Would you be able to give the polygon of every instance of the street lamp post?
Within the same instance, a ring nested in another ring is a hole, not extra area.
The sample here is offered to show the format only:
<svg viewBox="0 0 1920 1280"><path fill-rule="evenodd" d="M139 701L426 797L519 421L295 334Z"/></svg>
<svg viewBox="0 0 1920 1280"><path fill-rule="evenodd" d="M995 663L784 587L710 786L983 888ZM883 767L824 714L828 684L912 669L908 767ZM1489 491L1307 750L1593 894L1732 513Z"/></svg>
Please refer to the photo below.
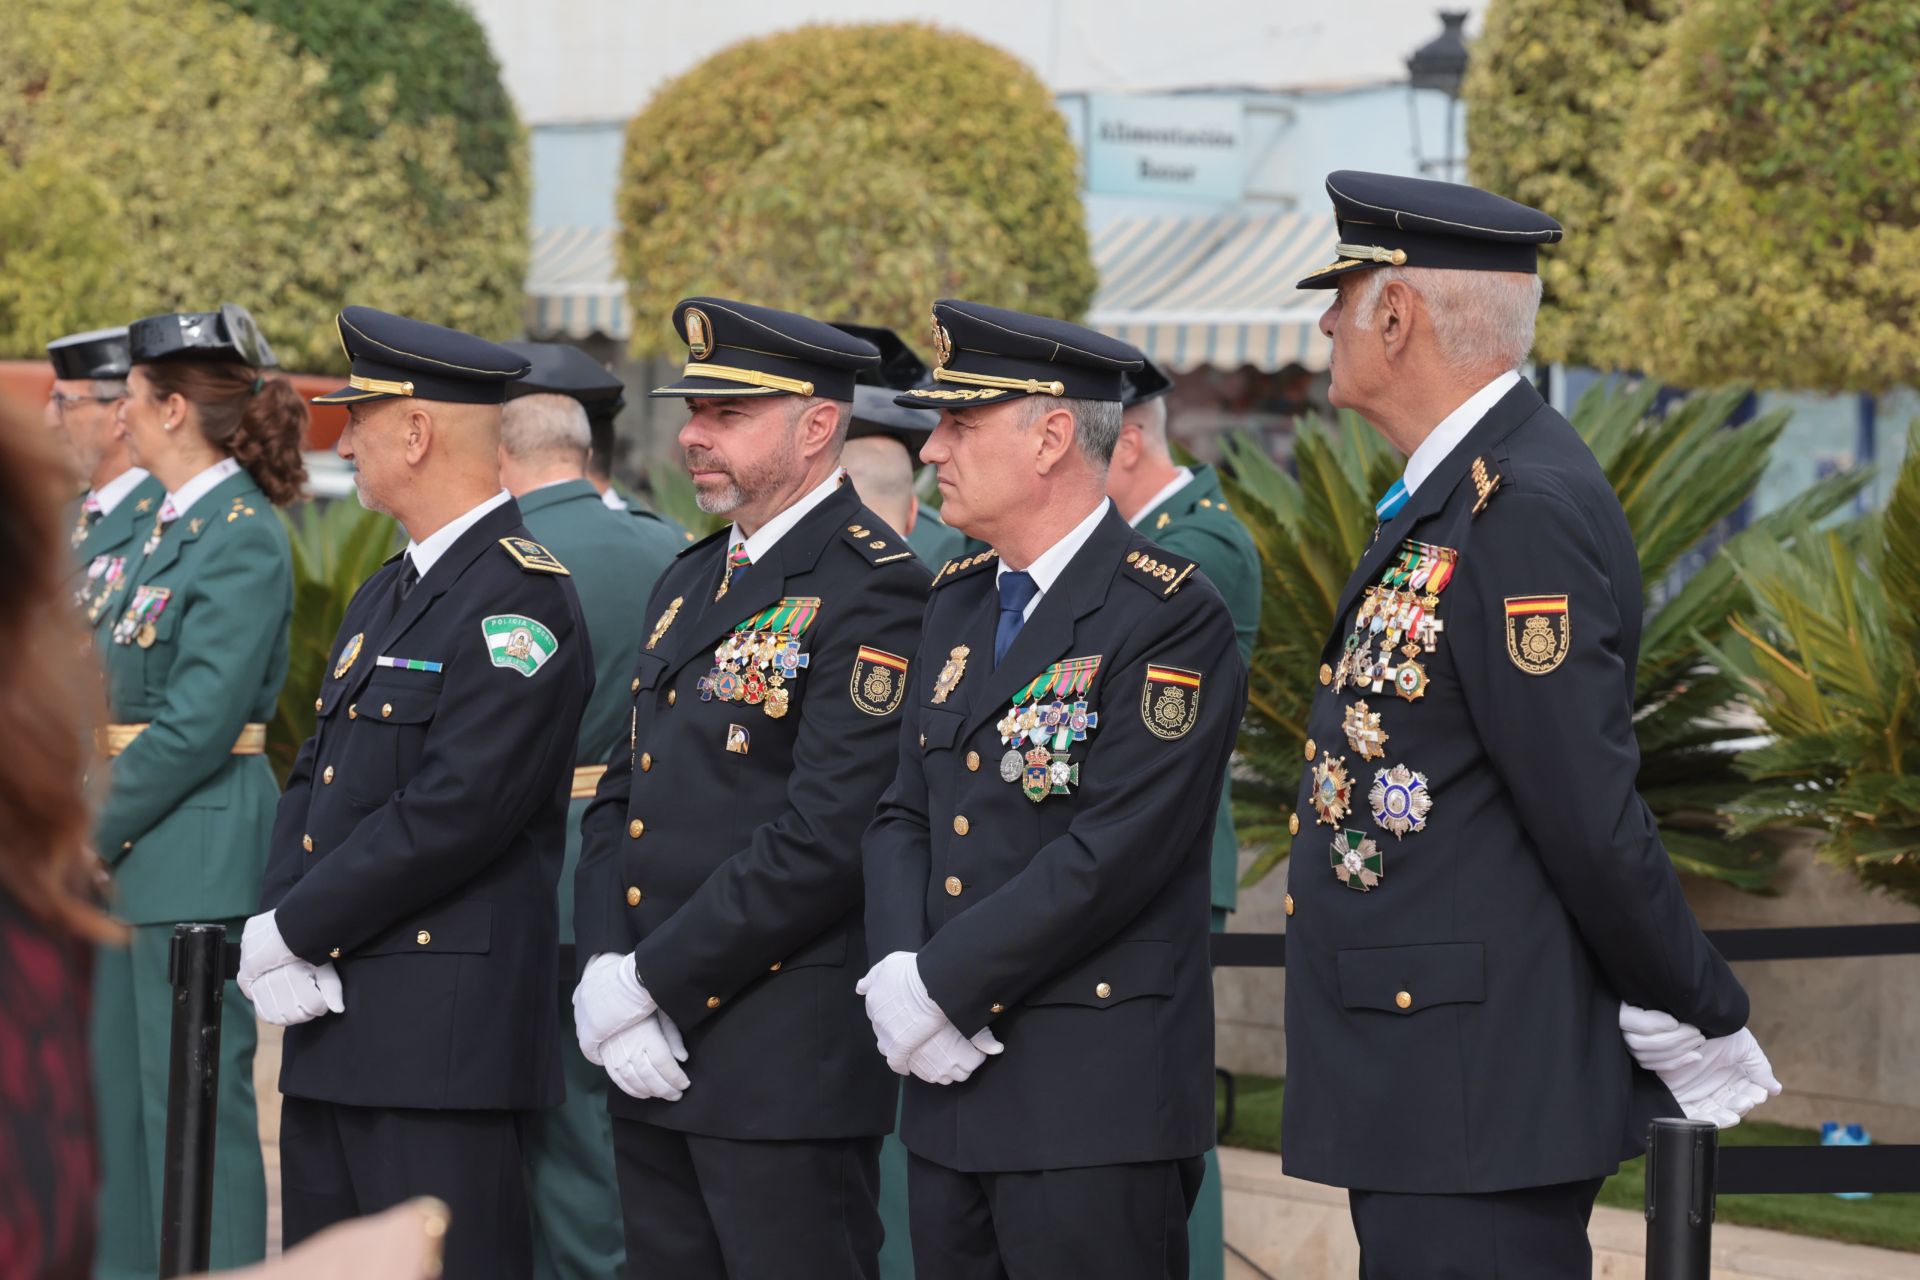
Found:
<svg viewBox="0 0 1920 1280"><path fill-rule="evenodd" d="M1458 163L1454 153L1460 92L1470 56L1463 29L1469 13L1463 11L1439 11L1443 29L1439 35L1415 51L1407 60L1409 76L1409 105L1411 114L1416 165L1421 172L1449 181L1456 180ZM1445 137L1438 160L1426 158L1420 145L1418 95L1419 90L1437 90L1448 96Z"/></svg>

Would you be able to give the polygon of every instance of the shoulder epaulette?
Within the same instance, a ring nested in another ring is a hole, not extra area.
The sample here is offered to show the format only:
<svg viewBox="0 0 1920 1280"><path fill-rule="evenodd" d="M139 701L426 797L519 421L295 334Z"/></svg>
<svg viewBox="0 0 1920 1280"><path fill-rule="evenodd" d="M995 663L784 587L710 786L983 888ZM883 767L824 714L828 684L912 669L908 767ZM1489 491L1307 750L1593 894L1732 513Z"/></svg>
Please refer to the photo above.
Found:
<svg viewBox="0 0 1920 1280"><path fill-rule="evenodd" d="M1490 463L1487 457L1483 455L1475 458L1471 466L1471 477L1476 493L1476 497L1471 514L1476 516L1484 509L1499 486L1501 476L1495 464Z"/></svg>
<svg viewBox="0 0 1920 1280"><path fill-rule="evenodd" d="M687 555L725 536L732 526L725 524L711 533L696 540L694 534L689 530L685 535L689 545L685 546L677 553L677 557Z"/></svg>
<svg viewBox="0 0 1920 1280"><path fill-rule="evenodd" d="M857 521L843 528L841 537L874 567L905 559L917 558L915 553L889 529L883 526L877 531L869 522Z"/></svg>
<svg viewBox="0 0 1920 1280"><path fill-rule="evenodd" d="M1160 548L1142 549L1137 548L1128 552L1125 561L1126 572L1124 576L1148 589L1161 598L1171 597L1196 568L1194 561L1169 556Z"/></svg>
<svg viewBox="0 0 1920 1280"><path fill-rule="evenodd" d="M992 549L948 561L938 572L930 585L934 587L944 586L979 569L997 559L998 553Z"/></svg>
<svg viewBox="0 0 1920 1280"><path fill-rule="evenodd" d="M499 545L524 571L567 576L571 573L553 554L540 544L529 539L511 536L499 539Z"/></svg>
<svg viewBox="0 0 1920 1280"><path fill-rule="evenodd" d="M238 520L253 516L257 513L246 496L237 496L232 500L232 504L224 519L226 523L232 523Z"/></svg>

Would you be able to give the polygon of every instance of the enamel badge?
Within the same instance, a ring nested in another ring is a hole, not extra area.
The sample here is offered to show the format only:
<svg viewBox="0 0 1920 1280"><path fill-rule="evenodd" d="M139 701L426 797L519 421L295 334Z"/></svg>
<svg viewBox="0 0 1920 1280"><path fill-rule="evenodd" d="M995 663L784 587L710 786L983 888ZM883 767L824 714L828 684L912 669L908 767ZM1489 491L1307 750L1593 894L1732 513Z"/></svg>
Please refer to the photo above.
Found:
<svg viewBox="0 0 1920 1280"><path fill-rule="evenodd" d="M1369 795L1369 803L1374 822L1400 839L1410 832L1418 832L1424 829L1432 804L1425 776L1409 769L1402 763L1388 769L1376 771Z"/></svg>
<svg viewBox="0 0 1920 1280"><path fill-rule="evenodd" d="M1367 893L1383 879L1383 856L1374 841L1361 831L1345 830L1336 834L1330 850L1330 864L1335 875L1348 888Z"/></svg>
<svg viewBox="0 0 1920 1280"><path fill-rule="evenodd" d="M1099 655L1069 658L1052 665L1014 693L1009 709L995 725L1006 750L998 770L1003 781L1020 784L1023 794L1037 803L1049 796L1070 794L1070 787L1080 784L1079 765L1070 760L1072 745L1084 741L1099 724L1099 713L1090 709L1086 695L1102 661Z"/></svg>
<svg viewBox="0 0 1920 1280"><path fill-rule="evenodd" d="M1150 664L1147 669L1141 698L1141 717L1149 731L1165 740L1175 740L1189 733L1197 721L1202 675L1197 672Z"/></svg>
<svg viewBox="0 0 1920 1280"><path fill-rule="evenodd" d="M520 615L494 615L482 619L482 627L492 663L495 667L510 668L530 678L557 652L558 642L551 630L536 620Z"/></svg>
<svg viewBox="0 0 1920 1280"><path fill-rule="evenodd" d="M1323 756L1313 769L1310 801L1319 821L1337 827L1350 811L1352 785L1341 758L1328 754Z"/></svg>
<svg viewBox="0 0 1920 1280"><path fill-rule="evenodd" d="M944 704L963 676L971 649L966 644L952 647L949 657L937 677L934 691L930 700L934 704Z"/></svg>
<svg viewBox="0 0 1920 1280"><path fill-rule="evenodd" d="M1570 647L1570 615L1567 595L1510 597L1504 600L1507 648L1513 664L1528 675L1542 675L1552 672L1564 661Z"/></svg>
<svg viewBox="0 0 1920 1280"><path fill-rule="evenodd" d="M355 633L343 647L332 673L334 679L340 679L351 669L360 654L364 639L364 633Z"/></svg>
<svg viewBox="0 0 1920 1280"><path fill-rule="evenodd" d="M684 597L677 596L669 604L655 624L645 646L647 650L652 650L663 637L674 621L684 601Z"/></svg>
<svg viewBox="0 0 1920 1280"><path fill-rule="evenodd" d="M1345 710L1342 729L1351 749L1364 761L1382 757L1388 736L1381 724L1381 714L1370 711L1366 702L1361 700L1353 703Z"/></svg>

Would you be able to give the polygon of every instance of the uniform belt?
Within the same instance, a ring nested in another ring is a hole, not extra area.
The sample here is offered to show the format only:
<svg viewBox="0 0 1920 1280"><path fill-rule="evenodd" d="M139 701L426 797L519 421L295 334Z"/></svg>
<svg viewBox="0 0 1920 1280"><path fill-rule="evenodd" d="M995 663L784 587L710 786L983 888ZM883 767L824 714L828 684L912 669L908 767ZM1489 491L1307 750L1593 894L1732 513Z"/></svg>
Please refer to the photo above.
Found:
<svg viewBox="0 0 1920 1280"><path fill-rule="evenodd" d="M99 748L108 757L118 756L141 734L149 728L149 723L109 724L102 727L97 736ZM229 752L235 755L260 755L265 754L267 727L265 723L249 723L244 725Z"/></svg>
<svg viewBox="0 0 1920 1280"><path fill-rule="evenodd" d="M571 797L575 799L592 798L596 793L598 785L607 768L605 764L579 766L574 770Z"/></svg>

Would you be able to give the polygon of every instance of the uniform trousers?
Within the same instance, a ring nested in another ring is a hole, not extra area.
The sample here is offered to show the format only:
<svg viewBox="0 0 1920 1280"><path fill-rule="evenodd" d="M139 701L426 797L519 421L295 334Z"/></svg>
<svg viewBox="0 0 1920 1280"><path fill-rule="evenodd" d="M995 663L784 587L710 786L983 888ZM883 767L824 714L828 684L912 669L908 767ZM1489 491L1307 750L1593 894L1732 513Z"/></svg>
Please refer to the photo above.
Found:
<svg viewBox="0 0 1920 1280"><path fill-rule="evenodd" d="M433 1195L447 1203L452 1217L444 1255L444 1275L461 1280L527 1280L533 1263L520 1129L528 1113L508 1110L430 1110L351 1106L295 1097L283 1098L280 1141L284 1238L289 1247L339 1221L384 1210L416 1196Z"/></svg>
<svg viewBox="0 0 1920 1280"><path fill-rule="evenodd" d="M736 1140L685 1133L617 1117L612 1121L630 1276L680 1280L877 1280L881 1230L877 1208L880 1137L782 1141Z"/></svg>
<svg viewBox="0 0 1920 1280"><path fill-rule="evenodd" d="M534 1246L534 1280L612 1280L622 1275L624 1254L615 1168L606 1095L611 1083L604 1069L589 1062L577 1049L570 987L562 991L559 1003L562 1066L566 1097L560 1106L528 1113L524 1134Z"/></svg>
<svg viewBox="0 0 1920 1280"><path fill-rule="evenodd" d="M910 1155L909 1192L917 1280L1185 1280L1188 1275L1188 1220L1203 1174L1203 1158L1054 1170L995 1173L965 1173Z"/></svg>
<svg viewBox="0 0 1920 1280"><path fill-rule="evenodd" d="M1361 1249L1360 1280L1591 1280L1592 1252L1586 1229L1603 1179L1483 1194L1431 1195L1350 1190L1350 1210Z"/></svg>

